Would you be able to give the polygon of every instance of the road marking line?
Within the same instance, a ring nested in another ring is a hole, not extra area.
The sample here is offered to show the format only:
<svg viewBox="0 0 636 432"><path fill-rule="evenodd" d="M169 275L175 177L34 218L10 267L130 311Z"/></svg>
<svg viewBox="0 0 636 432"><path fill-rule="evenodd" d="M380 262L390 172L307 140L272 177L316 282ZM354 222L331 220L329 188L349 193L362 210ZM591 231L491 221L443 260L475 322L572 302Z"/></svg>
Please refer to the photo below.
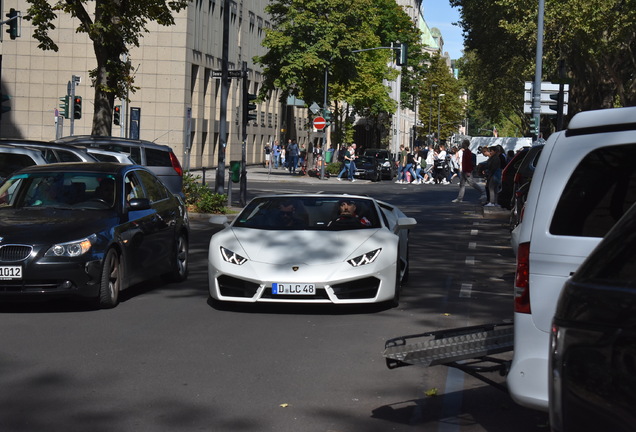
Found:
<svg viewBox="0 0 636 432"><path fill-rule="evenodd" d="M468 283L462 283L460 292L459 297L462 298L470 298L471 296L472 288L472 284Z"/></svg>
<svg viewBox="0 0 636 432"><path fill-rule="evenodd" d="M472 231L471 229L470 235L474 236L477 235L478 235L478 231L477 229L473 229Z"/></svg>
<svg viewBox="0 0 636 432"><path fill-rule="evenodd" d="M475 257L473 256L467 256L465 260L465 264L468 265L474 265L475 263Z"/></svg>
<svg viewBox="0 0 636 432"><path fill-rule="evenodd" d="M476 249L477 245L477 243L475 242L469 242L468 247L468 249L472 250Z"/></svg>

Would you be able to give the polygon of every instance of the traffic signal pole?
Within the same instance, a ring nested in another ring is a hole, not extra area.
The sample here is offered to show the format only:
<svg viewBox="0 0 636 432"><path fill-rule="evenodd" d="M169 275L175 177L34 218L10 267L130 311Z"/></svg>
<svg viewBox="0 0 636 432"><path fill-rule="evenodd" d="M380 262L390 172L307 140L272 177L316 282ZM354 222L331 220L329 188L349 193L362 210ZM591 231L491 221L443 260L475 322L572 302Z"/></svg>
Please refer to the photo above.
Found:
<svg viewBox="0 0 636 432"><path fill-rule="evenodd" d="M536 58L535 73L532 97L532 114L536 127L533 133L533 142L537 141L539 136L540 126L541 100L542 65L543 45L544 21L544 0L539 0L538 7L537 35Z"/></svg>
<svg viewBox="0 0 636 432"><path fill-rule="evenodd" d="M224 185L225 165L225 156L228 136L227 113L227 101L229 93L229 78L228 69L229 47L230 4L229 0L223 0L223 24L222 47L221 78L220 112L219 119L219 144L215 186L216 193L223 195L225 191Z"/></svg>

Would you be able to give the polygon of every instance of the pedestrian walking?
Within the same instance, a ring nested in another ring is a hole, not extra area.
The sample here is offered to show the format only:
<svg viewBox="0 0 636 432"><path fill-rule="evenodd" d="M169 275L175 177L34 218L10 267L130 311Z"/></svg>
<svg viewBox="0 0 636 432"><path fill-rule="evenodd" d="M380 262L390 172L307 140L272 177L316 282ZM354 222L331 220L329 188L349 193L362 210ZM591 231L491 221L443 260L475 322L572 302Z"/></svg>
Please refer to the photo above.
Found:
<svg viewBox="0 0 636 432"><path fill-rule="evenodd" d="M466 184L468 184L481 193L480 199L484 200L486 198L485 189L480 184L476 182L473 176L474 164L474 159L473 154L470 150L470 142L468 139L464 139L461 144L461 149L458 153L459 176L460 178L458 197L451 202L462 202L464 197Z"/></svg>

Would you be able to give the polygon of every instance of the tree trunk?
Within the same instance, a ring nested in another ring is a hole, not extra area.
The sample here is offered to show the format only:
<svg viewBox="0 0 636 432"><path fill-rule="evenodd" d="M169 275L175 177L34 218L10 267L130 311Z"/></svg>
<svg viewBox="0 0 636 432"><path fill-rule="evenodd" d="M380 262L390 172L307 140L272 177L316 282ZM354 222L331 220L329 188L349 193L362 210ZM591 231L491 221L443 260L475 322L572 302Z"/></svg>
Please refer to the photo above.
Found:
<svg viewBox="0 0 636 432"><path fill-rule="evenodd" d="M109 58L112 58L104 47L100 47L97 42L93 43L97 62L97 66L95 70L94 85L95 90L93 123L92 128L91 135L96 136L110 136L112 128L112 112L114 101L114 93L104 91L105 88L112 88L116 86L109 82L109 75L106 66Z"/></svg>

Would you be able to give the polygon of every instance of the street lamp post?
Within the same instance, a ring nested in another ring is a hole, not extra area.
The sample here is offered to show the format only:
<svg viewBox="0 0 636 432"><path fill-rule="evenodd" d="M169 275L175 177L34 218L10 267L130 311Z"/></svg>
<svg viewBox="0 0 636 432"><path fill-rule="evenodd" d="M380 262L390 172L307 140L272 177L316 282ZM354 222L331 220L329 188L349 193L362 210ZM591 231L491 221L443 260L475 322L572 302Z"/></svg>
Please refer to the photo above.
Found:
<svg viewBox="0 0 636 432"><path fill-rule="evenodd" d="M446 95L444 94L439 94L438 97L438 115L437 130L437 134L438 144L440 141L440 126L441 108L441 97L443 97Z"/></svg>
<svg viewBox="0 0 636 432"><path fill-rule="evenodd" d="M433 87L438 87L438 85L434 84L432 84L430 93L431 93L429 108L430 108L429 113L429 129L428 134L430 139L431 132L432 120L432 116L433 96Z"/></svg>

